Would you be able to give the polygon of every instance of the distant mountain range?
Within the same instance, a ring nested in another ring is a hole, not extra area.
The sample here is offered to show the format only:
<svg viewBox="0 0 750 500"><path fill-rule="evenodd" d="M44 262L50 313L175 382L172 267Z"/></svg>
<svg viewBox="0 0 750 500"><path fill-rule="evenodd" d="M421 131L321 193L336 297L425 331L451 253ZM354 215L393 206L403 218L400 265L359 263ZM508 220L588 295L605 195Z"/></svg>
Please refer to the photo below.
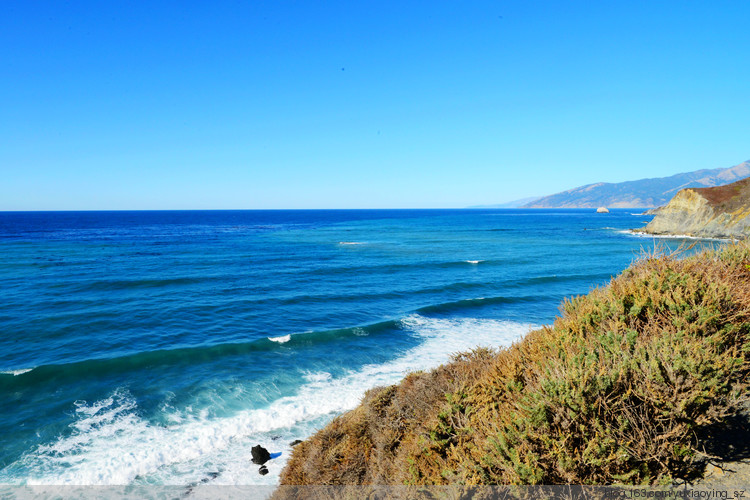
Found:
<svg viewBox="0 0 750 500"><path fill-rule="evenodd" d="M750 177L750 160L729 168L706 169L659 178L645 179L616 183L595 183L536 199L519 206L526 208L595 208L599 207L620 208L646 208L666 205L673 196L681 189L710 187L722 185L742 179Z"/></svg>

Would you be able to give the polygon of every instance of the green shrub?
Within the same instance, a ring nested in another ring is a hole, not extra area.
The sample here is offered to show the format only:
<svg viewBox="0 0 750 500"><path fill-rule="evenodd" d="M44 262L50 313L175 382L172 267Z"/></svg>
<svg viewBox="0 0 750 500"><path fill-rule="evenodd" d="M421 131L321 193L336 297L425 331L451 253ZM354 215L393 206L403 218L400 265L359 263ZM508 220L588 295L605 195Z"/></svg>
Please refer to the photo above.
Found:
<svg viewBox="0 0 750 500"><path fill-rule="evenodd" d="M281 477L284 484L660 484L688 474L694 466L701 430L737 412L743 395L747 394L750 360L750 248L742 242L719 250L708 250L683 259L670 256L651 257L636 264L602 288L564 302L554 325L529 333L521 342L499 351L480 349L456 356L453 362L430 372L411 375L393 387L369 391L359 408L340 417L296 449Z"/></svg>

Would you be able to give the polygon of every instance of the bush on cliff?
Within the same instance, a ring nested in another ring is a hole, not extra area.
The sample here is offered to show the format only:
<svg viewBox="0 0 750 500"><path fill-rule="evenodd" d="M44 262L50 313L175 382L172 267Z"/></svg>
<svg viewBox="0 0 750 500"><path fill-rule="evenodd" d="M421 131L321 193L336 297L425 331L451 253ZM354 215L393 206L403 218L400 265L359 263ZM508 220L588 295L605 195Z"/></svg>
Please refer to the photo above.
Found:
<svg viewBox="0 0 750 500"><path fill-rule="evenodd" d="M296 448L281 477L282 484L645 484L665 483L689 474L701 449L701 431L738 411L747 392L750 369L750 246L736 243L718 251L705 251L680 260L669 256L652 257L634 265L604 287L565 302L554 325L529 333L522 341L499 351L480 349L456 356L452 362L427 373L411 374L397 385L369 390L358 408L341 416Z"/></svg>

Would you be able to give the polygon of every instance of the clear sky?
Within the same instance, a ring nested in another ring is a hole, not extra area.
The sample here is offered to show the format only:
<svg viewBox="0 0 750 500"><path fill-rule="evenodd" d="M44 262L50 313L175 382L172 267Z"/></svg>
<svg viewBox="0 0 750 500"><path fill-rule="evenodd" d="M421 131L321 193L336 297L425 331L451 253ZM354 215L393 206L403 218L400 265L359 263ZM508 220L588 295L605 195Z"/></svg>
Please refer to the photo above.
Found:
<svg viewBox="0 0 750 500"><path fill-rule="evenodd" d="M578 1L450 2L366 1L84 2L0 1L0 210L464 207L552 193L597 181L615 182L734 165L750 158L750 1Z"/></svg>

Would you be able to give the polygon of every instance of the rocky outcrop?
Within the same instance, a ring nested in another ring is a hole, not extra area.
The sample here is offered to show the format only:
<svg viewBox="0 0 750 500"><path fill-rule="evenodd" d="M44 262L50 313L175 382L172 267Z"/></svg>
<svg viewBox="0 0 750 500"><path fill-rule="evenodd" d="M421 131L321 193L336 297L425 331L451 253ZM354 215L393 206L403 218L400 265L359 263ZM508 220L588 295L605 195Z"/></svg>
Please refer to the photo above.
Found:
<svg viewBox="0 0 750 500"><path fill-rule="evenodd" d="M264 464L271 459L271 455L266 449L259 445L257 445L251 448L252 462L255 464L260 465Z"/></svg>
<svg viewBox="0 0 750 500"><path fill-rule="evenodd" d="M654 219L640 231L657 235L685 235L710 238L728 238L745 239L750 233L750 179L746 179L726 185L708 188L691 188L680 190L668 204L649 212L655 215Z"/></svg>

